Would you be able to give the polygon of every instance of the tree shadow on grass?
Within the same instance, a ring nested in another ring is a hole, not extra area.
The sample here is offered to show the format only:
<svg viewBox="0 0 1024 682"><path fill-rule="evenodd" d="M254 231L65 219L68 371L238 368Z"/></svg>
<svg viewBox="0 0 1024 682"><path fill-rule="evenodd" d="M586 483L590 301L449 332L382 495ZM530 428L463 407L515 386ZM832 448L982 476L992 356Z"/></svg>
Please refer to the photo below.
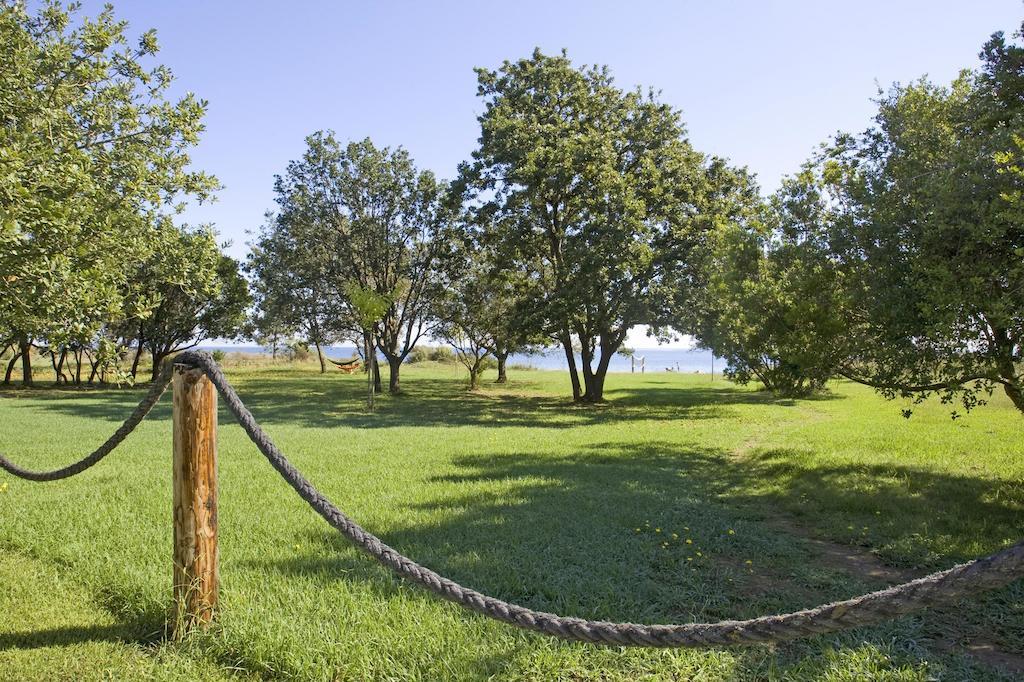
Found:
<svg viewBox="0 0 1024 682"><path fill-rule="evenodd" d="M295 424L315 428L347 427L360 428L459 426L508 426L561 429L597 424L611 424L654 419L692 420L726 418L735 414L734 406L751 404L793 406L797 401L776 397L767 392L758 392L724 383L714 387L641 385L607 390L608 402L596 405L578 405L563 397L531 390L531 381L514 382L505 387L468 392L462 379L437 377L411 379L404 384L404 393L398 396L379 395L374 413L365 409L365 387L360 378L313 374L288 375L269 378L249 375L234 380L236 390L257 419L263 424ZM84 391L58 389L0 393L0 397L31 396L32 404L11 400L15 407L25 404L36 410L41 399L50 409L83 418L121 421L145 393L145 384L134 388ZM170 399L166 395L150 414L150 420L170 419ZM221 407L221 423L231 423L231 416ZM826 394L818 399L835 399Z"/></svg>
<svg viewBox="0 0 1024 682"><path fill-rule="evenodd" d="M68 626L18 632L0 632L0 651L12 649L33 649L60 646L70 646L91 642L134 643L149 642L148 638L140 636L138 630L122 624L96 625Z"/></svg>
<svg viewBox="0 0 1024 682"><path fill-rule="evenodd" d="M128 644L149 645L165 640L167 627L165 613L152 610L140 613L126 613L126 609L116 607L115 600L98 594L99 605L120 621L106 625L71 625L22 631L0 632L0 651L11 649L32 649L50 647L70 646L90 642L108 642Z"/></svg>
<svg viewBox="0 0 1024 682"><path fill-rule="evenodd" d="M892 496L906 493L906 480L914 481L911 495L902 508L901 526L891 529L893 541L937 540L949 536L983 536L995 550L1003 533L1019 527L1024 496L1015 486L903 467L834 466L801 470L792 454L779 450L738 462L723 452L691 449L663 441L626 450L618 443L599 444L568 458L522 453L456 459L457 471L428 481L444 492L431 501L406 504L408 518L420 520L389 529L382 539L414 560L470 588L535 609L589 619L659 623L745 618L803 608L880 588L879 580L816 561L815 546L802 535L779 530L769 518L800 502L810 485L829 506L816 512L843 518L865 508L887 508ZM927 641L956 627L955 636L969 638L985 632L1007 647L1024 632L1024 590L1019 583L971 605L930 611L923 616L823 638L834 645L868 643L883 649L898 641ZM358 556L342 537L328 530L316 530L309 537L320 550L283 561L254 562L253 567L331 580L366 581L387 600L396 594L398 580ZM821 651L799 642L781 647L770 656L782 669L799 657ZM926 661L942 669L941 649L901 653L910 664ZM764 653L741 654L744 660L763 666ZM939 562L947 566L959 557L954 547ZM877 480L872 488L851 484L851 480ZM765 476L779 479L769 488L760 485Z"/></svg>

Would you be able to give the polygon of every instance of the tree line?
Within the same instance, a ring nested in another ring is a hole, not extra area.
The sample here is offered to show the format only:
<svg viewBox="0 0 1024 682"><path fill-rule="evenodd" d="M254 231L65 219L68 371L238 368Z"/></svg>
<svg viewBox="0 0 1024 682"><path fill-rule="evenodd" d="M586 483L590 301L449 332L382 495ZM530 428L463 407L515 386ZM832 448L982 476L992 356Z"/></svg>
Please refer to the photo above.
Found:
<svg viewBox="0 0 1024 682"><path fill-rule="evenodd" d="M448 182L417 166L407 151L319 131L306 138L304 152L274 179L275 206L255 232L244 264L223 255L210 228L181 226L174 219L185 201L206 201L218 187L215 177L190 170L188 151L199 140L205 103L191 95L169 100L170 70L149 64L158 47L152 31L131 45L111 10L81 21L55 3L30 16L19 4L4 4L0 18L5 68L0 77L4 123L0 132L0 344L11 348L6 380L20 359L24 382L30 383L33 345L50 357L60 382L136 373L144 351L155 361L206 338L252 337L269 346L296 336L315 346L325 372L324 346L353 340L366 360L371 394L384 388L377 356L385 359L388 391L401 392L401 368L416 345L429 338L449 342L477 387L486 359L495 358L501 382L510 353L551 346L565 353L573 399L585 403L602 401L608 367L632 327L645 324L659 341L686 333L727 361L729 377L787 395L809 394L837 375L872 386L888 397L940 397L970 410L998 387L1024 412L1024 232L1020 221L1024 136L1024 50L997 32L982 48L980 65L944 87L923 79L878 93L876 118L862 134L837 134L767 198L748 170L693 148L680 115L652 90L619 88L606 66L576 66L567 55L540 52L477 73L479 139L475 150Z"/></svg>
<svg viewBox="0 0 1024 682"><path fill-rule="evenodd" d="M95 18L77 18L75 8L47 2L33 15L21 3L4 2L0 9L0 200L0 348L10 355L3 374L6 384L19 361L24 384L33 384L33 350L50 357L58 382L80 383L137 373L143 349L158 360L205 337L233 335L249 304L248 290L237 263L223 255L210 228L177 225L173 219L187 200L207 201L219 185L213 176L191 170L188 150L198 142L207 103L190 94L172 100L168 94L174 76L167 67L153 63L159 46L152 30L131 41L109 6Z"/></svg>

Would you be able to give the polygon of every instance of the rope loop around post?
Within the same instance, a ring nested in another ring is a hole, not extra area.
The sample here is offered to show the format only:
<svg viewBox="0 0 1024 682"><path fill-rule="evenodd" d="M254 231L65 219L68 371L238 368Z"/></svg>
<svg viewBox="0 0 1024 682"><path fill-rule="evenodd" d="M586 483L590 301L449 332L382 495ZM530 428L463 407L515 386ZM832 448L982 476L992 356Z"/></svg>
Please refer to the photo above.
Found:
<svg viewBox="0 0 1024 682"><path fill-rule="evenodd" d="M878 623L928 607L953 603L970 595L1007 585L1024 576L1024 541L983 558L883 590L791 613L709 623L659 624L616 623L575 618L537 611L492 597L463 586L413 561L362 528L335 506L296 469L270 439L237 394L209 353L189 350L165 361L159 376L144 399L114 435L96 451L73 465L51 472L30 472L0 456L0 468L18 476L35 481L55 480L79 473L95 464L118 445L152 409L170 380L173 363L198 368L209 378L244 431L278 473L312 509L361 550L392 571L443 598L491 618L525 629L569 640L620 646L663 647L692 647L746 645L776 643Z"/></svg>
<svg viewBox="0 0 1024 682"><path fill-rule="evenodd" d="M1024 541L987 557L877 592L791 613L744 620L728 620L715 623L657 624L612 623L567 617L533 610L492 597L465 587L413 561L362 528L331 503L287 459L260 426L208 353L190 352L178 357L177 361L202 368L220 392L230 412L273 467L310 507L356 546L399 575L422 586L437 595L483 615L526 629L562 638L600 644L651 647L689 647L745 645L782 642L886 621L927 607L954 602L971 594L1000 587L1024 576Z"/></svg>

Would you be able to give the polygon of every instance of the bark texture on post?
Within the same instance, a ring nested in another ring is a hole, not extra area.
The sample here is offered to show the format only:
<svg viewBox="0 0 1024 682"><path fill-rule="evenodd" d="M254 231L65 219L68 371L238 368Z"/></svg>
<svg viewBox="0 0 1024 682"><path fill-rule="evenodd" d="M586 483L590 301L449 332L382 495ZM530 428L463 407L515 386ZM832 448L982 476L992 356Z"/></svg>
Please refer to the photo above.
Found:
<svg viewBox="0 0 1024 682"><path fill-rule="evenodd" d="M216 449L217 427L217 396L215 387L201 370L176 365L173 377L173 506L174 512L173 567L174 627L177 634L183 634L194 627L205 625L212 620L217 602L219 581L217 531L217 458Z"/></svg>

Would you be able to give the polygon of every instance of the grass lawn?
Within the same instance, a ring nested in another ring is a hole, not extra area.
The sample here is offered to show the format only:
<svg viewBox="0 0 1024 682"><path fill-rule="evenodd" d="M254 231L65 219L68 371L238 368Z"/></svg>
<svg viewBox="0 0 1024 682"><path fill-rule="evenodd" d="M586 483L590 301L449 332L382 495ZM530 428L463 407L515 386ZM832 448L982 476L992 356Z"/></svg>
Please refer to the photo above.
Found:
<svg viewBox="0 0 1024 682"><path fill-rule="evenodd" d="M939 403L918 407L912 420L867 389L843 382L820 399L786 401L697 374L612 375L605 406L578 409L567 402L568 380L561 372L510 371L511 384L468 395L455 367L416 365L403 369L403 397L382 397L373 416L362 411L362 377L319 373L309 364L227 370L243 399L292 461L343 510L404 554L468 586L530 607L584 618L661 622L739 618L790 610L850 596L991 552L1024 536L1024 419L1002 397L954 422ZM1012 679L1024 673L1024 582L946 610L927 612L880 626L778 647L669 651L607 648L557 641L475 616L403 582L348 546L290 490L222 410L220 436L221 613L214 630L177 644L162 638L170 590L170 400L166 399L108 461L71 480L39 485L0 475L0 597L0 680L285 678L322 680L577 679L831 679L953 680ZM25 465L47 469L75 459L109 436L142 390L41 390L0 392L0 449Z"/></svg>

